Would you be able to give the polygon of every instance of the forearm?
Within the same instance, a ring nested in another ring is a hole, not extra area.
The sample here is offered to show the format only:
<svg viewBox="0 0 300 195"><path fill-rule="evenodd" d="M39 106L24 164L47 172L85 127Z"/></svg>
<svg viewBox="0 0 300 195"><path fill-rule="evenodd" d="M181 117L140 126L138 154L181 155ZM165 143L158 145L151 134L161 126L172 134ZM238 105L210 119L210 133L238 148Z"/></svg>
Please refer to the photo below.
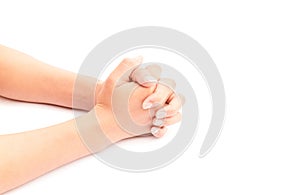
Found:
<svg viewBox="0 0 300 195"><path fill-rule="evenodd" d="M53 104L66 107L73 107L73 89L77 76L76 74L65 70L54 67L37 60L32 57L20 52L0 45L0 95L12 99L31 102ZM86 110L90 110L94 105L94 101L90 98L94 98L95 82L96 80L88 77L80 76L80 83L75 86L79 87L76 97L77 98L75 108ZM100 84L96 85L99 89Z"/></svg>
<svg viewBox="0 0 300 195"><path fill-rule="evenodd" d="M87 132L85 139L89 136L91 139L95 139L95 143L90 143L98 148L92 148L93 152L98 152L102 150L110 144L110 142L101 142L104 138L95 137L99 130L97 121L93 112L92 111L79 118L57 125L41 129L16 134L0 136L0 154L1 158L0 163L0 194L25 183L56 168L83 157L89 155L91 150L87 149L86 144L82 141L81 136L77 130L77 126L76 119L80 124L80 130Z"/></svg>

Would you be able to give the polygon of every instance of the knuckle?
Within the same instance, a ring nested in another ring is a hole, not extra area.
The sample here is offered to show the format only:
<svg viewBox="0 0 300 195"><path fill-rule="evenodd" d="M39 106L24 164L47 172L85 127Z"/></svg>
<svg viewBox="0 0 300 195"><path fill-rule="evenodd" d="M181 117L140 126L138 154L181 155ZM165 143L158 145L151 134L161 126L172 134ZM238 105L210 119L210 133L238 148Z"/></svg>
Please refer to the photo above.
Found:
<svg viewBox="0 0 300 195"><path fill-rule="evenodd" d="M115 83L116 79L112 76L110 77L108 77L105 82L107 83L105 84L109 87L113 87Z"/></svg>
<svg viewBox="0 0 300 195"><path fill-rule="evenodd" d="M180 113L178 113L178 121L181 121L182 119L182 114Z"/></svg>
<svg viewBox="0 0 300 195"><path fill-rule="evenodd" d="M168 110L169 114L172 115L176 114L178 111L176 108L172 107L171 106Z"/></svg>
<svg viewBox="0 0 300 195"><path fill-rule="evenodd" d="M122 62L122 64L126 65L127 66L128 66L134 63L135 61L133 59L129 58L124 58Z"/></svg>
<svg viewBox="0 0 300 195"><path fill-rule="evenodd" d="M122 63L126 64L130 62L130 58L124 58L122 62Z"/></svg>

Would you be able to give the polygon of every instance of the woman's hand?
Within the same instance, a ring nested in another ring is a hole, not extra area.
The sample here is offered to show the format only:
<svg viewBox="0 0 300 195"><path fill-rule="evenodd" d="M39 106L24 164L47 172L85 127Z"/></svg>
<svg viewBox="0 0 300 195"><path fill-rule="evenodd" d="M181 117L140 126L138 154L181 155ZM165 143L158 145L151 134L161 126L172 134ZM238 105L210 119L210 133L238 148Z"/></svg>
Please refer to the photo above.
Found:
<svg viewBox="0 0 300 195"><path fill-rule="evenodd" d="M97 95L96 105L94 108L101 130L107 136L111 142L116 142L123 139L151 133L160 138L166 131L166 125L170 125L180 121L181 117L180 113L178 111L181 106L181 99L173 92L174 82L166 79L161 83L157 83L158 78L160 75L160 68L156 66L149 66L145 68L137 68L137 66L141 64L143 58L137 58L133 59L124 59L116 69L112 72L108 78L103 84ZM150 104L152 105L147 107L147 103Z"/></svg>

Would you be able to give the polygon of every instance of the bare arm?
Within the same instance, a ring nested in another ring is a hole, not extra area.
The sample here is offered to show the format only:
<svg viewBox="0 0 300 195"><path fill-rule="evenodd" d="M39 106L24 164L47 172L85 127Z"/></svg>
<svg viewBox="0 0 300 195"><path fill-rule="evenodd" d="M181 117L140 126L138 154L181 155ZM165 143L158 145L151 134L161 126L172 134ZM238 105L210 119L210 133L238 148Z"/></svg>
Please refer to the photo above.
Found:
<svg viewBox="0 0 300 195"><path fill-rule="evenodd" d="M4 46L0 46L0 95L7 98L18 100L31 102L53 104L66 107L72 107L73 88L76 78L76 74L65 70L54 67L37 60L30 56ZM82 93L75 95L81 101L77 101L76 109L89 110L94 106L94 101L90 99L94 97L95 79L81 76L79 87L83 89L78 91ZM96 87L101 88L100 83Z"/></svg>
<svg viewBox="0 0 300 195"><path fill-rule="evenodd" d="M54 169L77 159L81 158L90 154L89 150L85 146L80 137L79 133L77 132L76 121L74 119L64 123L49 127L31 131L8 135L4 135L0 136L0 154L1 158L0 163L0 194L12 189L38 177ZM92 137L94 132L97 131L97 124L96 120L92 120L93 116L93 111L76 119L84 121L84 128L88 130ZM108 143L98 143L100 150L106 147Z"/></svg>
<svg viewBox="0 0 300 195"><path fill-rule="evenodd" d="M114 71L114 76L110 78L108 83L104 89L99 95L99 103L89 112L75 119L53 126L31 131L8 135L0 135L0 194L12 189L38 177L56 168L95 152L99 152L111 144L126 138L137 136L145 133L149 133L153 115L149 116L148 111L142 109L142 101L154 92L154 87L144 88L133 82L125 83L117 91L126 98L130 98L131 102L130 107L132 111L131 116L139 121L146 121L150 124L148 128L136 134L130 134L119 126L112 112L112 107L110 99L113 91L113 84L125 71L119 72L127 66L124 62L118 68L118 75ZM137 87L137 90L133 92L132 96L124 96L125 92L130 92ZM126 105L122 106L127 109Z"/></svg>
<svg viewBox="0 0 300 195"><path fill-rule="evenodd" d="M143 101L152 94L154 93L157 88L156 84L148 87L143 87L128 79L120 85L116 85L119 80L124 74L142 62L136 59L127 60L121 61L121 64L115 69L104 83L102 88L97 95L97 100L94 109L78 118L68 121L64 123L49 127L22 133L0 136L0 194L12 189L40 176L56 168L95 152L99 152L111 144L127 138L133 137L150 133L153 126L154 112L150 112L142 108ZM131 123L142 124L142 128L137 131L130 131L131 129L125 129L120 126L118 121L124 117L122 114L130 112ZM177 122L181 119L173 116L172 120L168 119L160 119L164 122L159 126L155 136L160 137L165 133L166 129L165 125L170 125ZM112 101L113 94L116 94L117 102L120 100L126 100L124 104L120 107L121 111L121 115L114 116ZM36 91L29 85L24 85L29 89ZM12 87L19 87L18 82ZM9 84L1 84L3 88ZM40 90L44 90L43 86L39 86ZM83 135L85 143L80 139ZM88 142L89 149L85 148ZM17 82L13 78L11 82Z"/></svg>

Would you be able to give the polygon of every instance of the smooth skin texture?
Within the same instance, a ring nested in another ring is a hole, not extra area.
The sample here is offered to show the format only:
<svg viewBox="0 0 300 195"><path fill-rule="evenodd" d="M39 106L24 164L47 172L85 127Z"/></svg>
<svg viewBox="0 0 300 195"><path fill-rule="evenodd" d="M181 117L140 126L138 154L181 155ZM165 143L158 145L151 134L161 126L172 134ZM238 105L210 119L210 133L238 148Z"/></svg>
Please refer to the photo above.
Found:
<svg viewBox="0 0 300 195"><path fill-rule="evenodd" d="M15 50L0 45L0 95L4 97L21 101L51 104L72 108L73 88L77 75L71 72L57 68L37 60L30 56ZM82 92L75 95L81 100L75 108L83 110L88 110L92 109L94 105L91 99L94 95L95 85L95 79L81 76L80 88ZM99 82L96 88L101 88L101 83Z"/></svg>
<svg viewBox="0 0 300 195"><path fill-rule="evenodd" d="M94 85L94 79L83 77L80 87L82 88L82 94L77 94L79 102L74 108L91 111L75 119L53 126L35 130L15 134L5 135L0 135L0 194L12 189L40 176L56 168L93 153L101 151L110 145L123 139L151 133L150 127L158 129L155 136L160 138L166 131L165 125L155 126L153 123L155 112L151 115L148 109L143 109L142 105L147 98L152 95L158 93L163 86L156 83L147 83L157 77L157 67L140 70L135 68L143 61L139 58L134 59L125 59L120 64L111 74L105 82ZM0 95L12 99L31 102L51 104L67 107L72 107L73 88L77 75L73 73L53 67L37 60L27 55L0 45ZM111 97L114 91L118 92L124 90L129 90L133 92L127 97L129 101L128 109L133 121L148 124L148 127L137 133L133 133L119 126L113 114L112 110ZM165 89L168 91L161 94L161 99L167 101L163 103L161 108L169 106L173 104L179 104L170 109L180 108L180 99L173 94L171 89ZM179 121L181 117L176 117L164 115L163 120L170 121L165 124L169 125ZM84 130L89 142L88 147L84 143L78 131L78 125ZM133 69L132 74L120 83L120 78L124 77L125 73ZM146 74L140 74L141 71Z"/></svg>
<svg viewBox="0 0 300 195"><path fill-rule="evenodd" d="M96 105L99 94L103 86L103 83L92 78L76 74L69 71L57 68L40 61L28 55L10 48L0 45L0 96L20 101L24 101L38 103L43 103L89 111ZM169 120L181 108L181 98L173 93L173 88L169 88L164 85L157 85L157 87L153 94L143 102L143 109L149 109L153 105L159 104L163 105L164 101L161 101L168 98L168 104L160 111L167 113L160 115ZM130 80L135 82L145 87L151 86L153 82L157 82L159 80L161 69L157 66L150 66L152 67L140 68L135 69L130 76ZM133 66L137 66L142 63L142 58L138 58L137 63ZM73 94L73 89L76 82L77 93ZM74 97L76 100L72 101Z"/></svg>

